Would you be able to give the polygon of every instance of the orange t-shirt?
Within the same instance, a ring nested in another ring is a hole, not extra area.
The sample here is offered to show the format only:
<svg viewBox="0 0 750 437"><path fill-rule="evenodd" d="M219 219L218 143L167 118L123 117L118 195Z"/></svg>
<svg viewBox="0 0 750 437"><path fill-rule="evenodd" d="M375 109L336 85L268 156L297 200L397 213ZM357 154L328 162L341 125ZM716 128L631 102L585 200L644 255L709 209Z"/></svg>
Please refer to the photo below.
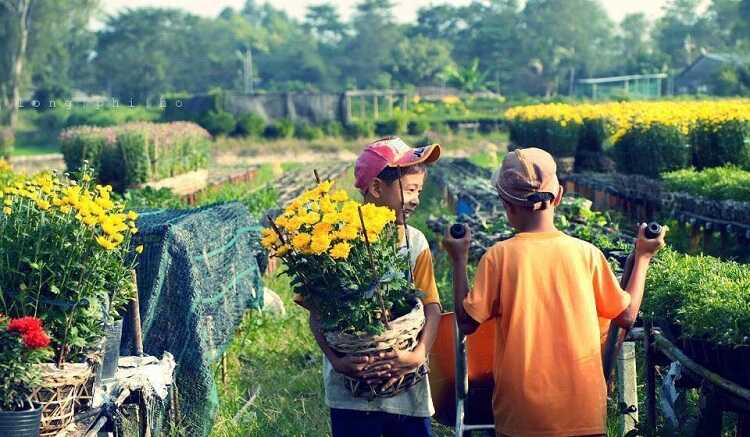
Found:
<svg viewBox="0 0 750 437"><path fill-rule="evenodd" d="M568 436L606 433L606 389L601 358L599 317L610 319L617 317L630 303L630 295L621 289L603 254L592 245L559 232L520 233L490 248L479 263L474 288L465 299L464 306L468 314L479 323L493 318L496 331L493 408L497 433L512 436Z"/></svg>

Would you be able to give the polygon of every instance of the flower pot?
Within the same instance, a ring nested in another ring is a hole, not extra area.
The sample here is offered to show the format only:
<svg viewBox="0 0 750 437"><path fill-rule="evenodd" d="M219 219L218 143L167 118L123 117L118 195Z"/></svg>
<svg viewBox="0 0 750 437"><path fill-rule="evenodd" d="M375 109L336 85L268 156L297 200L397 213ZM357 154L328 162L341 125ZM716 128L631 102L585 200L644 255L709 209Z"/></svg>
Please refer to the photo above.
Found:
<svg viewBox="0 0 750 437"><path fill-rule="evenodd" d="M117 372L123 326L123 319L115 320L111 325L105 327L105 334L103 350L103 354L101 368L100 382L105 384L113 381Z"/></svg>
<svg viewBox="0 0 750 437"><path fill-rule="evenodd" d="M683 351L698 364L732 382L744 387L750 387L750 367L746 366L750 358L750 347L746 346L734 347L718 345L700 339L688 338L683 340L682 345Z"/></svg>
<svg viewBox="0 0 750 437"><path fill-rule="evenodd" d="M19 411L6 411L0 410L0 436L29 437L39 437L40 433L40 428L42 408L36 405L34 409Z"/></svg>
<svg viewBox="0 0 750 437"><path fill-rule="evenodd" d="M409 313L390 321L390 328L380 335L356 335L333 332L324 332L327 341L335 351L347 355L361 355L397 349L404 350L412 350L418 345L418 339L425 322L423 303L417 299L413 308ZM381 384L371 385L363 380L347 377L347 388L355 396L369 399L391 397L396 395L424 380L428 372L428 367L426 363L417 369L407 374L397 383L387 390L382 390Z"/></svg>

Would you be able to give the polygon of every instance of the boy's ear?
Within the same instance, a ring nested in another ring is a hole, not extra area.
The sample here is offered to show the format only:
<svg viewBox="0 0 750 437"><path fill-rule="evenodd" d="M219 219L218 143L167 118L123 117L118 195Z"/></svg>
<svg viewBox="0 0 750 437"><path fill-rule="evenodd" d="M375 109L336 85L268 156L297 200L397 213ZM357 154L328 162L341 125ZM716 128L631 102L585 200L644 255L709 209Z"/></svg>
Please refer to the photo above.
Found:
<svg viewBox="0 0 750 437"><path fill-rule="evenodd" d="M555 207L559 206L561 202L564 195L564 188L561 184L559 187L558 193L554 200L553 201L553 206Z"/></svg>
<svg viewBox="0 0 750 437"><path fill-rule="evenodd" d="M374 178L369 184L367 193L373 197L377 199L382 196L383 188L383 181L378 178Z"/></svg>

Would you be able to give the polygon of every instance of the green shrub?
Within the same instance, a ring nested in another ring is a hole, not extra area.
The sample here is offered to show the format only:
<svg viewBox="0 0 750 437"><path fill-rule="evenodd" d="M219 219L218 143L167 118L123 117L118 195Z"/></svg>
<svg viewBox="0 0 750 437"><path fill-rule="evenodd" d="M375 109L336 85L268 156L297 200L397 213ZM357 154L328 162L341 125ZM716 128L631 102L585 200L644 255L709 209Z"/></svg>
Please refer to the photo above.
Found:
<svg viewBox="0 0 750 437"><path fill-rule="evenodd" d="M40 128L46 131L57 131L65 127L66 127L69 115L69 111L65 109L54 109L43 112L39 117L38 124Z"/></svg>
<svg viewBox="0 0 750 437"><path fill-rule="evenodd" d="M238 116L235 133L242 136L260 137L263 133L265 128L265 120L257 114L252 113L249 113Z"/></svg>
<svg viewBox="0 0 750 437"><path fill-rule="evenodd" d="M546 150L553 155L557 157L567 157L574 156L579 139L580 129L580 125L576 123L564 123L551 118L541 118L532 120L514 120L509 123L509 130L511 143L517 148L530 147L537 147Z"/></svg>
<svg viewBox="0 0 750 437"><path fill-rule="evenodd" d="M408 134L416 136L420 135L424 135L430 128L430 124L428 120L424 119L416 119L408 123Z"/></svg>
<svg viewBox="0 0 750 437"><path fill-rule="evenodd" d="M375 133L380 136L389 136L394 135L396 136L405 134L407 131L409 121L407 116L396 114L390 120L377 121L375 124Z"/></svg>
<svg viewBox="0 0 750 437"><path fill-rule="evenodd" d="M202 116L199 124L214 136L223 135L227 135L235 130L237 124L234 117L231 113L223 111L209 111Z"/></svg>
<svg viewBox="0 0 750 437"><path fill-rule="evenodd" d="M331 137L339 137L343 135L343 131L344 129L341 123L337 121L328 121L324 123L322 128L325 135Z"/></svg>
<svg viewBox="0 0 750 437"><path fill-rule="evenodd" d="M188 204L175 194L168 188L155 189L149 186L139 189L130 189L122 196L128 209L143 209L147 208L170 209L183 209L188 207Z"/></svg>
<svg viewBox="0 0 750 437"><path fill-rule="evenodd" d="M745 122L738 120L731 120L715 123L705 120L700 120L691 128L689 136L693 151L693 165L699 169L720 166L727 164L735 164L750 169L750 126Z"/></svg>
<svg viewBox="0 0 750 437"><path fill-rule="evenodd" d="M60 135L61 147L68 171L78 171L86 160L95 169L99 183L110 184L119 192L138 184L171 176L205 167L209 158L210 135L196 124L186 122L162 123L133 123L115 127L101 128L86 126L66 129Z"/></svg>
<svg viewBox="0 0 750 437"><path fill-rule="evenodd" d="M677 127L658 124L636 124L624 134L615 142L613 152L618 171L630 174L640 174L656 178L662 173L687 167L690 160L690 150L686 143L686 137L682 135Z"/></svg>
<svg viewBox="0 0 750 437"><path fill-rule="evenodd" d="M345 135L349 138L353 139L364 138L369 138L373 137L375 132L374 123L369 120L358 120L350 123L345 126Z"/></svg>
<svg viewBox="0 0 750 437"><path fill-rule="evenodd" d="M648 293L644 299L643 312L648 316L652 314L658 319L663 319L680 327L681 337L707 340L716 344L734 346L750 344L750 270L745 265L734 262L724 261L708 256L692 256L680 254L669 248L659 254L648 272L647 287Z"/></svg>
<svg viewBox="0 0 750 437"><path fill-rule="evenodd" d="M108 106L99 108L94 106L80 107L73 107L71 110L59 109L50 112L57 112L68 113L64 125L65 127L82 126L89 126L106 127L119 125L132 122L147 121L157 121L161 116L161 111L157 109L138 106L131 107L127 105L114 107Z"/></svg>
<svg viewBox="0 0 750 437"><path fill-rule="evenodd" d="M294 132L296 138L302 139L310 141L316 140L322 138L324 135L322 128L313 125L309 123L304 122L297 125Z"/></svg>
<svg viewBox="0 0 750 437"><path fill-rule="evenodd" d="M575 172L594 171L600 172L612 170L611 161L605 156L604 149L604 144L608 137L608 135L605 119L584 119L579 131L578 142L576 146L575 161Z"/></svg>
<svg viewBox="0 0 750 437"><path fill-rule="evenodd" d="M669 190L686 192L694 195L716 200L733 200L750 202L750 172L733 166L724 166L697 171L693 169L684 169L666 173L662 175L665 185Z"/></svg>
<svg viewBox="0 0 750 437"><path fill-rule="evenodd" d="M451 128L449 124L444 122L433 122L431 123L430 124L430 131L431 131L439 135L446 135L451 133L452 132Z"/></svg>
<svg viewBox="0 0 750 437"><path fill-rule="evenodd" d="M281 119L270 124L265 128L264 135L266 138L277 139L288 138L292 138L295 132L295 128L294 124L291 120L287 119Z"/></svg>

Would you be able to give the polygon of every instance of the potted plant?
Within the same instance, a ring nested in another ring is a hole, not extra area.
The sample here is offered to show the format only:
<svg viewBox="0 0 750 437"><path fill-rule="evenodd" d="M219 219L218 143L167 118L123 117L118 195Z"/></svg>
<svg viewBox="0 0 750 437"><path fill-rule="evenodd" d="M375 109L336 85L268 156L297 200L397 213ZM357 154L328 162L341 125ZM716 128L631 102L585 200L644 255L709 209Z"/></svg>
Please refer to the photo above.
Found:
<svg viewBox="0 0 750 437"><path fill-rule="evenodd" d="M408 280L409 260L399 250L395 213L388 208L368 204L362 205L349 199L344 190L332 191L332 182L326 181L292 201L283 213L272 222L272 227L264 230L263 245L283 260L297 292L303 297L306 306L318 314L326 339L333 349L342 354L364 354L401 347L407 349L415 347L424 322L424 314L419 298L420 293ZM427 369L420 368L408 375L399 387L386 391L379 386L350 378L349 388L355 396L370 397L391 396L423 379Z"/></svg>
<svg viewBox="0 0 750 437"><path fill-rule="evenodd" d="M47 359L52 355L49 349L50 340L42 327L42 321L34 317L25 317L17 319L9 319L0 313L0 393L0 435L20 437L39 437L42 408L32 402L32 392L40 382L39 368L35 365Z"/></svg>
<svg viewBox="0 0 750 437"><path fill-rule="evenodd" d="M94 354L99 354L105 326L112 325L120 309L132 298L134 291L130 272L134 262L131 252L139 252L142 248L130 249L131 238L137 231L135 224L137 213L124 211L124 205L111 197L111 187L94 184L92 171L85 167L74 178L45 173L30 177L17 176L10 184L0 189L0 201L3 205L0 221L0 305L0 312L14 318L30 314L42 319L50 335L55 366L44 366L41 389L36 392L37 401L44 404L46 399L75 399L81 388L90 379L91 370L87 360ZM74 400L64 407L56 406L55 411L73 408ZM64 426L61 421L51 419L55 428ZM46 409L42 427L44 432L48 420Z"/></svg>
<svg viewBox="0 0 750 437"><path fill-rule="evenodd" d="M747 365L750 354L750 271L745 265L708 256L695 256L679 254L671 249L659 254L655 263L648 273L647 292L643 312L673 335L688 356L701 365L742 386L750 386L750 369Z"/></svg>

